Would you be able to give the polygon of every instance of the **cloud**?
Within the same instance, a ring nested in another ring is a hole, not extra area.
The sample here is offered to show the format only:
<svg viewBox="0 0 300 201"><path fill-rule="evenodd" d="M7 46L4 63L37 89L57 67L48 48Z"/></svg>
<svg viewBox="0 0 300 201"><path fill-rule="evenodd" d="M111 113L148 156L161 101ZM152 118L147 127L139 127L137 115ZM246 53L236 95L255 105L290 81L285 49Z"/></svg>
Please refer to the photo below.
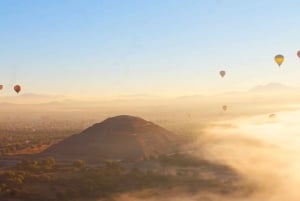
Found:
<svg viewBox="0 0 300 201"><path fill-rule="evenodd" d="M236 170L241 176L245 188L251 187L248 194L223 194L199 191L195 193L188 192L181 188L170 189L167 191L156 189L152 189L122 194L114 198L119 201L162 201L166 200L183 201L196 201L200 200L215 201L257 201L261 200L268 201L298 201L300 197L300 193L298 189L300 182L300 163L299 159L300 149L300 121L297 117L300 115L300 111L294 111L292 112L281 112L277 113L278 118L276 122L272 122L264 121L269 117L266 115L261 115L221 121L216 122L207 127L205 131L199 137L197 142L193 145L195 155L208 160L217 161L228 165Z"/></svg>

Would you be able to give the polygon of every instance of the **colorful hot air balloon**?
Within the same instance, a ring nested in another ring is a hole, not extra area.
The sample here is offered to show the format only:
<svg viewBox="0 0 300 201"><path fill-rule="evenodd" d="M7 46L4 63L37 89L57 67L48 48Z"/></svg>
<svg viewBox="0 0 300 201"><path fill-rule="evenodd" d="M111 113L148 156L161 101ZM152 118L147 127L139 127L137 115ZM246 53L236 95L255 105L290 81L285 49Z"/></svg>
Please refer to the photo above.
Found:
<svg viewBox="0 0 300 201"><path fill-rule="evenodd" d="M220 76L223 77L226 75L226 71L223 70L219 72Z"/></svg>
<svg viewBox="0 0 300 201"><path fill-rule="evenodd" d="M4 89L3 88L3 85L0 85L0 90Z"/></svg>
<svg viewBox="0 0 300 201"><path fill-rule="evenodd" d="M276 55L274 58L275 61L278 65L280 67L284 60L284 56L282 55Z"/></svg>
<svg viewBox="0 0 300 201"><path fill-rule="evenodd" d="M300 59L300 49L297 53L297 55Z"/></svg>
<svg viewBox="0 0 300 201"><path fill-rule="evenodd" d="M225 112L227 110L227 106L225 105L223 105L222 108Z"/></svg>
<svg viewBox="0 0 300 201"><path fill-rule="evenodd" d="M19 85L15 85L14 88L15 92L18 93L21 91L21 86Z"/></svg>

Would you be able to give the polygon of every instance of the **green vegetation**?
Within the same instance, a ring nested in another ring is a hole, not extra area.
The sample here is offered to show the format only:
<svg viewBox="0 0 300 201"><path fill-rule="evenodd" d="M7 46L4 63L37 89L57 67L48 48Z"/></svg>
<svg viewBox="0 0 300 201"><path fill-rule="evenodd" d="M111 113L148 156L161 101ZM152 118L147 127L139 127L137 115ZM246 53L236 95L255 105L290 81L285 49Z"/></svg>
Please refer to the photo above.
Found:
<svg viewBox="0 0 300 201"><path fill-rule="evenodd" d="M206 191L212 191L220 193L227 193L238 190L237 181L224 182L217 178L205 178L194 174L190 174L188 169L180 173L183 167L192 167L190 171L195 172L195 167L200 168L196 171L201 172L201 167L205 166L205 163L195 162L187 162L188 158L183 155L176 155L172 156L161 156L153 160L142 161L139 163L156 163L158 162L162 164L162 168L172 165L178 173L176 175L172 171L168 172L164 171L139 168L135 165L125 168L120 162L110 161L103 162L100 166L94 167L90 167L81 160L77 160L67 164L60 164L53 158L49 157L42 160L27 159L19 162L13 170L2 171L0 174L0 200L7 200L11 199L23 201L38 201L42 200L46 201L59 200L79 200L85 198L93 200L110 197L118 194L118 193L135 191L147 189L154 189L165 190L179 187L191 192Z"/></svg>

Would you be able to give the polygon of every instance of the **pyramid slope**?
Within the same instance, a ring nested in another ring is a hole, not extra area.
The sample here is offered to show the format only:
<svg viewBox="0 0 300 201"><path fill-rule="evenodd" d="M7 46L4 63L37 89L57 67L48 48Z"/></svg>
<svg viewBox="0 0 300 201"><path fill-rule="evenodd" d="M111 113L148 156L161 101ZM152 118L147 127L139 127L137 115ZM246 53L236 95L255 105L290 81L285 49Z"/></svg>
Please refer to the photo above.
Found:
<svg viewBox="0 0 300 201"><path fill-rule="evenodd" d="M169 154L176 152L178 147L178 139L176 135L169 131L153 123L134 116L122 115L107 119L88 128L79 134L74 135L52 146L44 152L46 153L58 155L66 157L77 157L83 159L100 159L135 160L152 155Z"/></svg>

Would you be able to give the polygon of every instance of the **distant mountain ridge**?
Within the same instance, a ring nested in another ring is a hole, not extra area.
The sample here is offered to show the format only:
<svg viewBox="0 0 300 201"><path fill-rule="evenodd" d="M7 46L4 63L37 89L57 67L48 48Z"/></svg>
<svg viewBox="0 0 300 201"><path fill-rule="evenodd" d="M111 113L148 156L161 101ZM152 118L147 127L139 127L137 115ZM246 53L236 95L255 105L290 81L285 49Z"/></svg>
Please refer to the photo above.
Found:
<svg viewBox="0 0 300 201"><path fill-rule="evenodd" d="M198 103L201 101L208 101L212 98L240 96L251 95L268 95L272 96L277 95L281 96L283 92L284 93L290 92L294 95L300 93L300 87L292 87L279 83L274 82L263 85L258 85L248 90L242 91L230 91L222 93L218 93L210 95L204 95L198 94L185 96L171 97L157 97L147 96L151 98L150 99L140 97L138 98L135 96L129 96L125 98L111 97L113 99L106 98L97 100L91 99L86 99L82 100L74 98L69 97L57 96L49 96L48 100L47 95L31 94L30 93L22 94L19 96L4 96L0 97L0 105L4 104L12 106L16 105L26 105L49 106L52 108L58 107L59 109L64 108L77 107L82 108L83 106L86 108L110 106L118 104L120 106L122 105L129 106L134 100L136 104L144 106L153 105L169 105L170 103L175 104L182 104L182 101L188 101L191 103Z"/></svg>
<svg viewBox="0 0 300 201"><path fill-rule="evenodd" d="M249 90L249 92L279 92L292 91L299 90L299 88L290 87L279 83L271 83L264 85L260 85L256 86Z"/></svg>

